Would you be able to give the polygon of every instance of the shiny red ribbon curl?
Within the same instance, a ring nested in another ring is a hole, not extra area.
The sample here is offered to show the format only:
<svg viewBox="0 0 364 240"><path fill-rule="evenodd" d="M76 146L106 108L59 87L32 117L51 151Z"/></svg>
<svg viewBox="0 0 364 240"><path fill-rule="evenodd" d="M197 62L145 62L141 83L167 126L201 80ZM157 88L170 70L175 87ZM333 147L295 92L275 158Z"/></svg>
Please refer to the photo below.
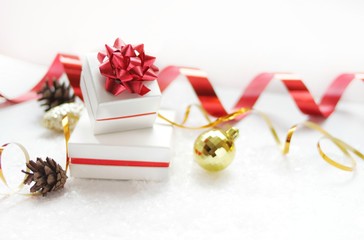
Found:
<svg viewBox="0 0 364 240"><path fill-rule="evenodd" d="M281 79L300 111L306 115L327 118L334 112L336 106L348 85L357 77L352 73L346 73L340 75L330 84L319 103L316 103L313 97L302 80L298 79ZM162 92L180 75L185 76L191 84L203 107L211 116L218 117L226 116L229 112L225 109L215 91L205 72L196 68L173 66L168 66L161 71L158 76L158 82ZM36 92L41 89L45 81L54 78L58 78L65 72L68 77L76 95L82 99L82 94L80 88L80 76L82 67L79 59L77 56L65 54L58 54L51 65L45 76L29 91L15 98L11 99L0 93L0 97L5 98L6 102L0 105L0 106L19 103L36 98ZM233 110L241 108L253 108L256 102L267 86L275 77L277 73L261 73L250 82L237 102L234 106ZM242 116L236 120L241 120L244 116Z"/></svg>
<svg viewBox="0 0 364 240"><path fill-rule="evenodd" d="M336 106L348 85L356 78L356 75L351 73L346 73L340 75L330 84L319 103L316 103L313 97L302 80L298 79L285 79L281 80L285 86L301 112L307 115L325 118L328 118L334 111ZM161 71L158 77L158 82L162 92L169 86L171 82L175 80L178 76L183 75L188 79L200 101L204 109L211 115L215 117L220 117L228 115L228 111L223 106L208 78L206 77L206 73L201 70L196 68L173 66L168 66ZM261 73L254 78L248 85L239 99L234 106L234 110L242 108L253 108L255 104L267 86L275 77L276 73ZM244 116L239 116L236 120L241 120Z"/></svg>
<svg viewBox="0 0 364 240"><path fill-rule="evenodd" d="M105 44L106 52L98 52L98 59L100 63L99 69L101 74L106 77L105 84L105 89L114 95L118 95L126 90L132 93L136 93L142 96L151 91L148 87L144 85L144 81L151 81L157 79L157 74L159 70L154 64L156 58L145 54L143 44L136 45L126 44L119 38L117 38L112 48Z"/></svg>
<svg viewBox="0 0 364 240"><path fill-rule="evenodd" d="M65 72L71 85L74 91L75 95L83 99L80 87L80 78L82 67L81 61L78 56L66 54L57 54L51 65L46 73L43 77L33 88L26 92L14 98L10 98L0 92L0 98L4 98L5 102L1 103L0 107L4 107L13 104L21 103L27 101L38 98L37 92L42 89L44 85L47 81L51 84L52 79L59 79Z"/></svg>

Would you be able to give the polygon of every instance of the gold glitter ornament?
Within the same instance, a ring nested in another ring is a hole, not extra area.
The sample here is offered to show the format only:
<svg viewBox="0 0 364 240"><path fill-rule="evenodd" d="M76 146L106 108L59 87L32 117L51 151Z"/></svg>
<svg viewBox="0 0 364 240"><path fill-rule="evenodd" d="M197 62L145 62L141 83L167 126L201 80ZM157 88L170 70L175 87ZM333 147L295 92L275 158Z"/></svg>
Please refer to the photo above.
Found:
<svg viewBox="0 0 364 240"><path fill-rule="evenodd" d="M46 112L43 117L42 124L46 127L50 129L58 131L63 132L62 120L64 116L68 115L69 123L69 127L71 130L74 128L78 121L84 108L83 104L74 102L75 103L65 103L55 107Z"/></svg>
<svg viewBox="0 0 364 240"><path fill-rule="evenodd" d="M225 131L218 129L213 129L205 132L199 135L196 140L194 144L194 157L197 163L203 168L208 171L214 171L212 172L220 171L226 168L233 160L236 152L235 148L234 141L238 136L239 132L237 128L233 127Z"/></svg>

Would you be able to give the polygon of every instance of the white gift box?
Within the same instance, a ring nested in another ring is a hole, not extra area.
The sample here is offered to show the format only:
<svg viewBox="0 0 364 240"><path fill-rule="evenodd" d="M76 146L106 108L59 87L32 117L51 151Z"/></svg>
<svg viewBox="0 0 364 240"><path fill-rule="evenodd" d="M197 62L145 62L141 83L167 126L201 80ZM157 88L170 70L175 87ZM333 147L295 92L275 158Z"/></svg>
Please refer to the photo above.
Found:
<svg viewBox="0 0 364 240"><path fill-rule="evenodd" d="M144 83L151 91L143 96L125 91L116 96L106 91L105 86L105 77L101 75L99 68L99 64L96 53L86 56L82 69L81 80L81 89L90 118L92 130L95 134L109 133L111 132L131 130L135 129L151 127L155 121L161 100L161 93L157 81L145 81Z"/></svg>
<svg viewBox="0 0 364 240"><path fill-rule="evenodd" d="M151 128L99 135L94 135L91 130L91 125L86 110L83 114L74 130L68 143L69 151L71 176L81 178L110 179L120 179L127 180L131 179L140 180L154 180L159 181L167 178L170 161L172 157L172 143L173 127L159 118ZM174 112L166 111L161 111L161 113L170 119L174 119Z"/></svg>

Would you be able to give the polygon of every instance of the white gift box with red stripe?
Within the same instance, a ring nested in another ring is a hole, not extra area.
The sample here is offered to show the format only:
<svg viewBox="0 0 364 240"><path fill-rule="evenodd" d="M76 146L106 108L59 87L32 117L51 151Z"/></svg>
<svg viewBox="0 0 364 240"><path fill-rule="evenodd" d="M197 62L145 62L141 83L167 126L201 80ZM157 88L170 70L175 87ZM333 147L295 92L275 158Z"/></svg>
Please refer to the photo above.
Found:
<svg viewBox="0 0 364 240"><path fill-rule="evenodd" d="M93 135L86 110L83 114L74 130L68 143L69 151L71 176L82 178L109 179L127 179L146 180L164 180L168 175L168 171L172 154L172 143L173 127L159 118L154 125L150 128L114 133L98 135ZM174 113L169 111L162 111L164 115L171 119L174 119Z"/></svg>
<svg viewBox="0 0 364 240"><path fill-rule="evenodd" d="M105 77L100 74L99 67L99 63L97 59L97 54L93 53L86 56L82 69L81 80L81 89L91 122L91 129L95 134L99 134L143 128L151 127L155 121L161 100L161 93L157 81L145 81L144 83L151 91L143 96L125 91L116 96L108 92L105 88Z"/></svg>

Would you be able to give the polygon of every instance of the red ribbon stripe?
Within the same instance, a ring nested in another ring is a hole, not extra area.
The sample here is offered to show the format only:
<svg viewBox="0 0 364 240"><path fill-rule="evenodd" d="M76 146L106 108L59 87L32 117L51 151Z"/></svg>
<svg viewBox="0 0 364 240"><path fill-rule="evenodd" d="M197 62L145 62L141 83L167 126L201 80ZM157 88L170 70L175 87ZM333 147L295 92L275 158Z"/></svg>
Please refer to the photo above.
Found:
<svg viewBox="0 0 364 240"><path fill-rule="evenodd" d="M153 162L143 161L123 160L118 160L98 159L78 158L71 158L71 164L91 165L112 166L121 166L128 167L126 166L133 167L156 167L165 168L169 167L169 162Z"/></svg>

